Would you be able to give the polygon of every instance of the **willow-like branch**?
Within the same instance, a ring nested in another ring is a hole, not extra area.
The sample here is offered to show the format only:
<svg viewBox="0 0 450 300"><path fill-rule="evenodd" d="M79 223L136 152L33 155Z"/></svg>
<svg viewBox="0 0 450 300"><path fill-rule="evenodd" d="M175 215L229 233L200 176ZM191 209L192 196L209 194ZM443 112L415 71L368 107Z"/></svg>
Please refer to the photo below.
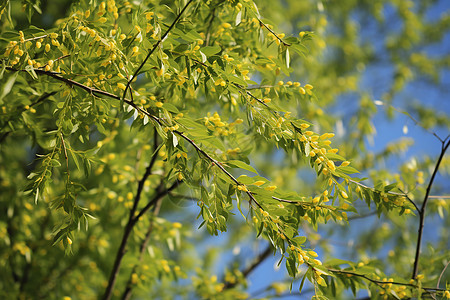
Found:
<svg viewBox="0 0 450 300"><path fill-rule="evenodd" d="M164 126L166 125L163 119L153 115L140 107L132 101L126 98L122 98L119 96L93 87L89 87L71 79L65 78L57 73L38 69L33 70L38 74L45 75L66 83L80 88L86 91L95 96L104 96L121 101L133 107L137 111L142 114L148 117L159 125ZM222 166L222 164L213 158L206 152L199 147L193 140L189 138L182 132L178 130L171 131L184 139L196 149L200 153L205 157L213 164L217 166L227 176L234 182L239 186L244 186L237 179ZM252 191L246 191L246 194L250 197L250 202L254 202L259 208L263 209L261 205L257 201L254 197ZM16 72L19 71L26 71L24 70L17 70L10 67L6 67L7 70Z"/></svg>
<svg viewBox="0 0 450 300"><path fill-rule="evenodd" d="M399 196L404 197L415 207L416 211L420 212L418 211L420 210L416 203L408 196L406 192L398 193L389 191L385 193L388 194L395 196ZM360 186L364 188L369 189L373 191L377 191L374 188L367 186L361 183L354 180L348 179L348 181Z"/></svg>

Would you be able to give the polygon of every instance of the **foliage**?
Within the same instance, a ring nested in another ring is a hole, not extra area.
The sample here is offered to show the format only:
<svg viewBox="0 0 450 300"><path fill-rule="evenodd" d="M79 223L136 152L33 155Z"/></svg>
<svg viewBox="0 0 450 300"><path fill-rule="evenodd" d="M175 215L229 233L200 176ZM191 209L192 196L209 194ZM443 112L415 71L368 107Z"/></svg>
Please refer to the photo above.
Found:
<svg viewBox="0 0 450 300"><path fill-rule="evenodd" d="M440 41L448 28L448 14L436 22L428 22L424 15L432 0L419 5L409 1L349 1L312 4L307 1L193 1L79 1L49 27L39 21L40 1L24 1L21 13L19 1L7 1L0 6L1 16L0 170L1 208L0 235L2 267L0 296L24 298L88 298L137 295L171 299L175 296L222 299L248 298L248 275L274 252L286 268L291 281L273 283L264 292L266 297L280 295L286 288L309 286L320 299L345 297L350 292L375 298L448 297L448 232L443 225L438 241L420 253L425 222L437 214L448 223L449 198L430 195L439 167L448 171L449 161L444 155L450 144L449 139L433 133L442 145L438 158L428 157L406 161L395 171L380 168L381 162L411 147L411 140L398 140L376 155L370 152L365 141L375 134L373 122L378 107L383 107L391 119L400 111L426 130L449 129L449 118L419 103L402 111L392 106L407 84L423 75L431 85L440 86L439 69L448 66L449 55L432 58L420 49ZM377 44L360 37L353 15L371 20L380 27L385 26L383 10L395 10L403 26L387 36L383 55L393 69L393 78L383 93L372 98L359 81L363 70L378 60ZM334 233L348 228L358 235L358 249L351 259L341 259L316 231ZM216 270L234 245L248 245L248 241L270 244L247 269L236 256L224 269ZM332 109L343 95L356 95L351 119L346 109L347 136L338 129L344 125L339 113ZM368 206L384 221L365 232L352 225L352 219L366 216ZM230 230L227 245L207 250L205 232L214 236ZM281 24L277 29L266 16ZM387 246L390 255L382 259Z"/></svg>

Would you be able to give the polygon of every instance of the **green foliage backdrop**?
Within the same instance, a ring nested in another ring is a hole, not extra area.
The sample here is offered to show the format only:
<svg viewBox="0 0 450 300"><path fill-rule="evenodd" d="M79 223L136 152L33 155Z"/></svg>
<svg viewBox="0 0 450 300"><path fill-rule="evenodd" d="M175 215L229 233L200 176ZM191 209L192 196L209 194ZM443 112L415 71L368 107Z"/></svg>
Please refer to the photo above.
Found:
<svg viewBox="0 0 450 300"><path fill-rule="evenodd" d="M2 267L0 289L1 298L92 299L129 298L135 295L148 298L248 299L248 276L275 252L290 279L272 284L263 290L264 297L277 297L290 290L294 294L308 288L320 300L368 294L372 299L423 297L450 298L446 268L450 258L448 234L448 188L434 184L439 172L448 173L450 162L444 155L450 144L448 115L420 104L402 109L394 107L396 98L414 80L424 80L430 88L442 88L441 72L449 66L449 54L431 57L422 49L440 43L448 32L449 14L429 22L425 13L436 1L278 1L223 0L197 1L79 1L75 4L8 0L0 5L1 26L0 47L0 118L0 259ZM395 170L383 168L382 162L408 149L413 141L401 138L374 155L366 146L375 134L374 118L380 107L389 119L405 113L415 125L431 132L441 146L438 156L407 159ZM365 69L381 61L391 67L393 76L373 96L360 81ZM347 227L359 242L351 260L342 260L324 233L334 234ZM387 25L385 11L395 12L399 26L377 41L361 36L357 18L365 19L383 32ZM242 264L239 256L218 271L217 266L229 258L233 246L252 243L269 246L265 250L254 253L250 265ZM435 215L442 219L435 231L436 242L423 248L424 225ZM352 225L355 218L369 218L375 214L382 220L367 232ZM204 248L207 235L219 235L228 230L226 246ZM344 109L344 120L339 108L341 96L351 94L356 100Z"/></svg>

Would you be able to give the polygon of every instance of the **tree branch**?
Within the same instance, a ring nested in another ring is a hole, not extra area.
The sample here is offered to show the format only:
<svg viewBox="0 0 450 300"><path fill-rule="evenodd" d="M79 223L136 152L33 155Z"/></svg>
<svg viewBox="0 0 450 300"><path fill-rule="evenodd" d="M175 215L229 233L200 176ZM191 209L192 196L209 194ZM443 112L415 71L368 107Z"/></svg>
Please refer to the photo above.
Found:
<svg viewBox="0 0 450 300"><path fill-rule="evenodd" d="M150 222L148 229L146 233L145 238L141 244L139 254L139 263L141 263L143 259L145 251L150 240L151 235L154 227L154 219L159 213L162 201L162 197L157 200L155 207L154 205L153 217ZM133 285L132 282L132 276L136 271L138 265L136 263L133 268L126 286L126 288L123 294L122 295L122 299L127 300L131 298Z"/></svg>
<svg viewBox="0 0 450 300"><path fill-rule="evenodd" d="M153 206L157 203L159 199L160 199L166 195L179 186L182 182L183 181L176 181L168 188L160 191L154 196L152 200L147 203L134 218L133 221L133 225Z"/></svg>
<svg viewBox="0 0 450 300"><path fill-rule="evenodd" d="M181 137L187 141L200 153L204 156L211 162L215 165L226 175L234 182L239 186L242 185L237 179L222 166L222 164L213 158L207 153L199 147L196 143L181 132L177 130L172 131L177 134ZM249 191L244 192L249 196L250 200L256 204L259 208L263 209L262 207L254 197L253 192Z"/></svg>
<svg viewBox="0 0 450 300"><path fill-rule="evenodd" d="M409 202L412 203L418 213L420 209L419 208L413 200L408 196L406 192L403 191L399 188L398 188L404 195Z"/></svg>
<svg viewBox="0 0 450 300"><path fill-rule="evenodd" d="M448 262L447 263L440 274L440 277L439 275L438 281L436 287L439 288L440 282L445 271L446 270L450 263L450 261Z"/></svg>
<svg viewBox="0 0 450 300"><path fill-rule="evenodd" d="M272 252L273 247L270 243L263 252L259 254L255 261L251 263L248 267L241 271L245 279L254 269L256 269ZM237 285L237 282L227 282L224 287L224 290L233 288L233 287Z"/></svg>
<svg viewBox="0 0 450 300"><path fill-rule="evenodd" d="M384 288L385 285L390 284L395 285L406 286L414 288L419 288L425 290L425 291L430 293L439 291L444 293L445 289L420 286L416 284L397 282L393 281L393 282L382 281L373 279L365 275L350 271L333 269L331 268L327 268L329 272L345 274L359 277L369 281L383 288Z"/></svg>
<svg viewBox="0 0 450 300"><path fill-rule="evenodd" d="M76 86L94 95L102 95L114 99L121 101L131 106L140 113L141 113L147 116L152 120L161 126L165 125L164 121L160 118L151 114L147 111L141 108L132 101L128 99L120 97L116 95L96 88L92 88L70 79L65 78L54 72L50 72L38 69L34 69L36 73L46 75L68 84ZM234 182L238 185L242 185L239 181L224 168L221 163L216 160L198 146L193 140L189 138L182 132L178 130L171 131L184 139L192 145L197 151L203 155L212 163L218 167L223 172ZM250 202L254 202L259 208L263 209L263 208L254 197L252 191L247 191L246 194L250 197ZM6 67L6 69L14 72L21 71L26 71L24 70L17 70L10 67Z"/></svg>
<svg viewBox="0 0 450 300"><path fill-rule="evenodd" d="M169 33L173 28L187 8L193 1L194 0L189 0L178 15L177 16L173 22L161 37L155 44L151 50L149 52L145 58L128 81L122 97L122 99L125 99L127 91L130 87L131 83L138 74L150 57L154 52L156 49L165 39Z"/></svg>
<svg viewBox="0 0 450 300"><path fill-rule="evenodd" d="M102 299L107 300L111 299L113 289L120 269L121 262L126 252L126 248L128 240L133 228L136 223L135 218L135 214L138 204L140 200L143 188L146 180L151 173L152 162L157 154L156 150L150 163L141 179L138 183L138 188L134 200L133 206L130 211L128 221L125 227L120 246L117 252L115 260L113 265L105 292Z"/></svg>
<svg viewBox="0 0 450 300"><path fill-rule="evenodd" d="M427 187L425 196L421 208L418 212L419 212L419 223L417 243L416 250L415 258L413 266L412 279L415 279L418 273L418 268L420 256L420 251L423 233L425 216L426 207L429 199L430 191L439 168L441 162L444 156L446 151L450 145L450 140L445 143L445 139L442 143L441 153L440 154L433 172Z"/></svg>
<svg viewBox="0 0 450 300"><path fill-rule="evenodd" d="M415 124L421 127L429 133L436 137L443 145L445 142L445 140L443 140L434 132L428 129L424 126L407 112L397 108L391 105L388 105L392 108L398 112L403 114L410 118Z"/></svg>
<svg viewBox="0 0 450 300"><path fill-rule="evenodd" d="M283 41L283 39L278 36L273 30L268 27L270 26L268 26L258 18L259 23L261 27L264 27L285 46L289 46L291 45Z"/></svg>

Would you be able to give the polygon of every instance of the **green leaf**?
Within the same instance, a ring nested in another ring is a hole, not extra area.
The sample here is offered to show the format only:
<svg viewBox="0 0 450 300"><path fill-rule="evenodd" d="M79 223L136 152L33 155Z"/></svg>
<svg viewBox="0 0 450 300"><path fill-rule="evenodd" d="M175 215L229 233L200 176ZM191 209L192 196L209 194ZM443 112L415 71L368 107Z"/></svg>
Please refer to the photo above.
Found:
<svg viewBox="0 0 450 300"><path fill-rule="evenodd" d="M216 54L221 51L221 47L217 46L208 46L201 48L201 50L200 51L208 57L212 56L212 55Z"/></svg>
<svg viewBox="0 0 450 300"><path fill-rule="evenodd" d="M233 75L229 75L228 77L227 75L227 78L230 82L238 84L244 87L248 86L247 85L247 83L242 79L238 77Z"/></svg>
<svg viewBox="0 0 450 300"><path fill-rule="evenodd" d="M16 80L19 73L18 72L14 72L6 81L3 85L1 90L0 97L0 103L4 102L2 101L5 96L9 94Z"/></svg>
<svg viewBox="0 0 450 300"><path fill-rule="evenodd" d="M302 236L298 236L292 239L293 243L297 246L299 246L305 243L306 241L306 237Z"/></svg>
<svg viewBox="0 0 450 300"><path fill-rule="evenodd" d="M239 193L237 192L236 191L235 195L237 203L237 206L239 211L244 219L245 221L246 219L246 218L241 209L241 200L239 196Z"/></svg>
<svg viewBox="0 0 450 300"><path fill-rule="evenodd" d="M179 114L179 111L175 105L174 105L170 103L166 102L164 103L163 104L163 108L167 109L166 110L176 114Z"/></svg>
<svg viewBox="0 0 450 300"><path fill-rule="evenodd" d="M388 192L395 188L398 184L397 182L390 184L384 187L384 192Z"/></svg>
<svg viewBox="0 0 450 300"><path fill-rule="evenodd" d="M307 52L308 52L308 48L301 44L292 44L292 42L290 48L292 49L298 54L303 57L304 57Z"/></svg>
<svg viewBox="0 0 450 300"><path fill-rule="evenodd" d="M300 294L302 290L305 282L305 280L307 276L308 272L310 272L310 266L307 271L305 273L302 279L301 283L299 287L299 292Z"/></svg>
<svg viewBox="0 0 450 300"><path fill-rule="evenodd" d="M254 183L256 180L253 178L246 175L242 175L237 178L237 179L240 183L248 185Z"/></svg>
<svg viewBox="0 0 450 300"><path fill-rule="evenodd" d="M360 172L356 169L352 167L348 166L340 166L335 169L339 171L340 171L346 174L351 174L358 173Z"/></svg>
<svg viewBox="0 0 450 300"><path fill-rule="evenodd" d="M334 259L327 260L325 264L324 262L324 265L329 266L339 266L345 264L347 264L351 266L354 264L350 261L344 260L336 258L332 258Z"/></svg>
<svg viewBox="0 0 450 300"><path fill-rule="evenodd" d="M296 273L297 273L297 269L296 265L295 260L293 257L289 257L287 258L286 259L286 268L289 274L289 276L294 277L295 277Z"/></svg>
<svg viewBox="0 0 450 300"><path fill-rule="evenodd" d="M258 174L256 170L251 166L241 161L235 160L230 160L226 162L229 165L246 170L252 172L256 174Z"/></svg>
<svg viewBox="0 0 450 300"><path fill-rule="evenodd" d="M333 153L327 153L326 156L329 159L335 161L345 161L345 158L337 154Z"/></svg>

